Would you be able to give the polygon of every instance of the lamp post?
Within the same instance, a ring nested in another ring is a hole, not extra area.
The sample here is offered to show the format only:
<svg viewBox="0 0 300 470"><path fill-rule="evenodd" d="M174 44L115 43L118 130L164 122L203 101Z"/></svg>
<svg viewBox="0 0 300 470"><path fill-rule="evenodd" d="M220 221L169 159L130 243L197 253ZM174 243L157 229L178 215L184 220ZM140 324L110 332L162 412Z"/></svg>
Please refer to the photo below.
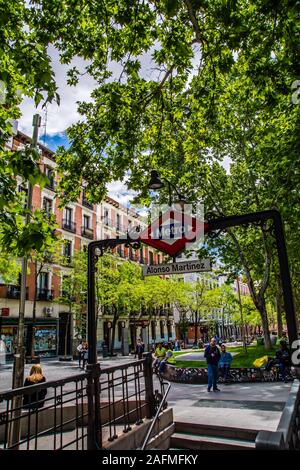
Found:
<svg viewBox="0 0 300 470"><path fill-rule="evenodd" d="M152 170L151 173L150 182L149 180L148 188L154 190L158 190L164 187L165 185L163 181L164 181L168 184L169 200L169 206L173 205L172 204L172 190L174 190L177 196L177 198L176 203L177 203L183 208L185 203L187 205L187 201L184 195L180 193L179 192L175 186L166 178L160 178L158 174L157 170Z"/></svg>

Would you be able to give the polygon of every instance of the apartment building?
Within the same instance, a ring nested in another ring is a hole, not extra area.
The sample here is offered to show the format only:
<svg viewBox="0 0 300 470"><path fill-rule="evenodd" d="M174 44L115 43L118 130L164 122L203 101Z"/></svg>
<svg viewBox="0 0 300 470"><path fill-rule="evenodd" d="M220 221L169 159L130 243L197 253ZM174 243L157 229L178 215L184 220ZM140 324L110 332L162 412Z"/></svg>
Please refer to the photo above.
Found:
<svg viewBox="0 0 300 470"><path fill-rule="evenodd" d="M34 324L35 347L37 355L50 357L64 354L66 334L67 336L67 353L71 355L79 341L74 332L74 319L69 320L69 310L67 306L57 303L56 299L60 296L63 277L68 275L74 251L85 249L90 240L122 237L134 226L143 224L139 216L135 211L126 208L108 196L101 204L95 205L88 203L83 190L78 201L69 204L63 208L58 207L60 202L56 192L57 181L55 153L43 145L39 144L41 169L48 177L49 183L42 189L36 184L33 188L33 209L42 209L47 213L54 215L58 226L57 232L65 242L63 246L64 264L57 264L51 260L40 263L29 263L29 272L27 278L27 296L25 310L25 338L29 335L29 331L33 326L32 318L34 302L36 298L36 320ZM170 320L159 314L159 319L150 324L146 314L139 317L120 322L117 327L116 348L121 347L125 334L126 342L134 345L137 337L142 337L147 345L150 341L167 340L174 337L174 321L170 330ZM6 345L8 360L12 358L17 331L20 293L20 285L5 285L0 278L0 334ZM116 251L121 258L128 259L143 264L159 264L163 257L153 249L144 246L138 251L122 245ZM109 338L111 319L109 315L104 315L99 319L97 331L99 350L104 338ZM21 132L17 131L9 144L14 151L31 142L29 137ZM21 179L17 177L17 190L26 194L27 189ZM168 321L168 330L164 327Z"/></svg>

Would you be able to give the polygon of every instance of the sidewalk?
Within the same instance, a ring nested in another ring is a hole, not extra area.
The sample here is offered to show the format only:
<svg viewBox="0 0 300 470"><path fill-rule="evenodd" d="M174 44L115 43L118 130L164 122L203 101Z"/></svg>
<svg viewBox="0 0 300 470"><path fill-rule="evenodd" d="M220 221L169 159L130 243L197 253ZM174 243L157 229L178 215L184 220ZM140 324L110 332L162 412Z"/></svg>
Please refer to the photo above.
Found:
<svg viewBox="0 0 300 470"><path fill-rule="evenodd" d="M256 383L246 384L242 384L220 385L221 392L215 392L207 393L207 385L197 385L173 384L170 393L168 400L169 406L173 407L174 420L188 423L209 424L219 426L225 426L257 430L276 430L280 417L291 387L291 383L286 384L282 383Z"/></svg>
<svg viewBox="0 0 300 470"><path fill-rule="evenodd" d="M41 365L47 381L57 380L74 375L80 374L85 372L78 367L78 360L68 361L60 361L57 359L41 359ZM9 363L5 365L0 365L0 391L5 391L11 389L13 367L13 363ZM98 359L102 369L114 366L128 362L132 362L135 360L133 355L126 356L118 355L117 356L104 358L98 355ZM31 368L32 364L25 364L25 370L24 377L28 376Z"/></svg>

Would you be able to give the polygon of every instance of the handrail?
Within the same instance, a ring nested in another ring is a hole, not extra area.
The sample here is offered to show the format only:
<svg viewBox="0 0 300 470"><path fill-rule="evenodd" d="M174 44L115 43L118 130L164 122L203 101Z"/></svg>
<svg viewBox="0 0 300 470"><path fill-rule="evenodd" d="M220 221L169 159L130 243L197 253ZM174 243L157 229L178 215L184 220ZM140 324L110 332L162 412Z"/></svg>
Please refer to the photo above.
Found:
<svg viewBox="0 0 300 470"><path fill-rule="evenodd" d="M296 431L297 436L300 429L297 419L299 416L300 390L300 382L296 379L293 383L278 425L276 431L259 431L256 438L255 443L256 449L262 449L287 450L295 446L293 435ZM298 444L299 447L299 437L297 437ZM295 432L295 424L297 428Z"/></svg>
<svg viewBox="0 0 300 470"><path fill-rule="evenodd" d="M163 405L164 405L165 401L170 389L171 385L171 383L166 381L167 382L161 381L161 385L167 385L167 388L161 401L157 410L155 417L154 417L150 426L148 432L140 449L141 450L145 450L145 448L148 442L155 424L158 419L160 413Z"/></svg>

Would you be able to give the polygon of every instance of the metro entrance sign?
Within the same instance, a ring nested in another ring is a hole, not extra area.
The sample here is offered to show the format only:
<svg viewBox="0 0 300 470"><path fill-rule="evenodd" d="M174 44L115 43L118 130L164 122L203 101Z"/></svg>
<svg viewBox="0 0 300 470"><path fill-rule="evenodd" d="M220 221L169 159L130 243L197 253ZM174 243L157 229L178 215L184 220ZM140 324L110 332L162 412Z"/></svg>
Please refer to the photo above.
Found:
<svg viewBox="0 0 300 470"><path fill-rule="evenodd" d="M180 212L175 209L170 209L153 221L139 236L138 240L163 252L173 257L185 248L187 243L194 242L202 236L204 231L204 225L202 221L195 218L184 212Z"/></svg>
<svg viewBox="0 0 300 470"><path fill-rule="evenodd" d="M211 271L211 263L210 259L204 259L202 260L195 260L180 262L164 264L154 265L144 265L142 269L144 276L163 275L181 274L195 272L204 272Z"/></svg>

